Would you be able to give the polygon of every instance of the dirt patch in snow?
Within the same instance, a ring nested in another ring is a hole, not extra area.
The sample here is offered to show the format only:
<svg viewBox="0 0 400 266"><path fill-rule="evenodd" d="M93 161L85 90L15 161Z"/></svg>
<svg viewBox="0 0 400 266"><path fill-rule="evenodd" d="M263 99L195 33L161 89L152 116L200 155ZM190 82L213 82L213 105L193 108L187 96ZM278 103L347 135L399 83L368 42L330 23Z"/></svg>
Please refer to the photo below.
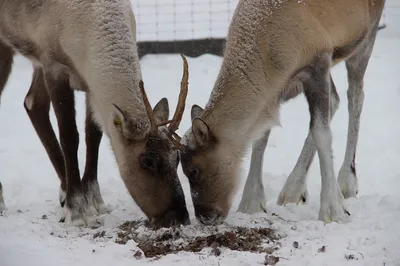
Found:
<svg viewBox="0 0 400 266"><path fill-rule="evenodd" d="M281 238L274 229L268 228L251 228L225 225L221 227L205 226L195 226L195 225L166 228L155 230L148 228L140 221L130 221L124 223L118 227L115 243L124 244L131 240L135 241L143 253L145 257L149 258L160 257L165 255L182 251L191 252L199 252L206 248L211 248L210 255L218 256L224 251L220 249L226 248L237 251L245 251L271 254L279 248L276 242Z"/></svg>

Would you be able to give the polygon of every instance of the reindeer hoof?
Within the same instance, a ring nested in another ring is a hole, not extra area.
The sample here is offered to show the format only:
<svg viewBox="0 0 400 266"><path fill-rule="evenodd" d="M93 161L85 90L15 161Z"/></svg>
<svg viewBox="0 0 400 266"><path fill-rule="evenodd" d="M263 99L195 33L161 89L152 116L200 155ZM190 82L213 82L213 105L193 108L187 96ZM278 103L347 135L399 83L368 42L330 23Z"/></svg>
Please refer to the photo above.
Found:
<svg viewBox="0 0 400 266"><path fill-rule="evenodd" d="M2 216L6 211L6 206L2 201L0 204L0 215Z"/></svg>
<svg viewBox="0 0 400 266"><path fill-rule="evenodd" d="M355 198L357 196L358 192L358 179L356 175L349 169L347 170L342 170L342 168L339 172L338 183L341 191L345 199L353 197Z"/></svg>
<svg viewBox="0 0 400 266"><path fill-rule="evenodd" d="M64 207L66 200L66 193L61 187L60 185L59 192L59 201L62 208Z"/></svg>
<svg viewBox="0 0 400 266"><path fill-rule="evenodd" d="M68 205L65 205L64 209L65 215L60 221L62 220L68 226L88 226L92 227L98 225L98 223L96 217L91 213L89 208L84 209L84 208L71 209L66 206Z"/></svg>
<svg viewBox="0 0 400 266"><path fill-rule="evenodd" d="M299 204L300 203L306 204L309 197L309 196L306 185L305 184L300 186L296 185L290 185L290 182L289 184L285 184L285 185L280 193L276 204L281 206L284 205L291 203Z"/></svg>
<svg viewBox="0 0 400 266"><path fill-rule="evenodd" d="M344 200L343 196L338 187L337 187L336 191L332 191L321 192L322 197L320 210L319 213L319 219L325 223L335 222L340 223L346 223L350 220L349 215L350 217L350 212L345 208L344 204Z"/></svg>
<svg viewBox="0 0 400 266"><path fill-rule="evenodd" d="M330 206L323 208L321 208L319 215L319 220L323 221L325 224L328 223L334 222L341 223L345 223L349 222L350 218L350 212L344 207L337 203L338 204L330 204Z"/></svg>
<svg viewBox="0 0 400 266"><path fill-rule="evenodd" d="M90 226L92 227L98 225L95 214L88 204L87 200L84 196L82 192L77 192L77 194L71 197L67 197L66 202L64 206L64 217L59 221L64 221L67 226Z"/></svg>
<svg viewBox="0 0 400 266"><path fill-rule="evenodd" d="M99 185L97 181L90 181L84 185L85 196L87 200L89 207L92 211L94 214L99 215L109 213L109 210L105 204L102 198L100 191Z"/></svg>
<svg viewBox="0 0 400 266"><path fill-rule="evenodd" d="M251 214L250 215L255 213L266 212L266 211L265 205L266 206L265 198L263 199L253 198L255 199L242 199L242 200L239 205L238 210L238 212L249 214Z"/></svg>

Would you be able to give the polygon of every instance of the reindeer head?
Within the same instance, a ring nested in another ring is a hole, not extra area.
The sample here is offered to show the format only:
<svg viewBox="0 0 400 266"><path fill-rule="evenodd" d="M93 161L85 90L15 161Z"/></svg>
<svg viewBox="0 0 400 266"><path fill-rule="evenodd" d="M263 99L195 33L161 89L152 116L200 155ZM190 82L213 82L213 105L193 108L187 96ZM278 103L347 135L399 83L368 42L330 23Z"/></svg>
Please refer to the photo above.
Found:
<svg viewBox="0 0 400 266"><path fill-rule="evenodd" d="M148 100L142 80L139 85L150 124L150 129L147 122L143 126L116 105L114 111L114 126L118 134L118 139L113 145L121 175L128 190L138 205L149 219L150 224L156 227L166 227L178 224L189 224L189 219L183 191L177 173L177 167L179 163L179 149L183 146L174 138L175 132L179 125L184 111L188 87L188 64L183 54L184 70L178 104L172 120L168 120L169 114L168 100L164 98L152 109Z"/></svg>
<svg viewBox="0 0 400 266"><path fill-rule="evenodd" d="M201 107L194 105L191 112L192 122L192 127L186 132L183 142L185 145L181 153L181 158L182 168L189 181L196 216L198 220L204 224L216 224L222 222L227 215L231 206L232 195L236 187L238 177L240 158L242 152L237 152L236 143L225 138L220 137L219 132L214 132L203 118L202 114L204 113Z"/></svg>

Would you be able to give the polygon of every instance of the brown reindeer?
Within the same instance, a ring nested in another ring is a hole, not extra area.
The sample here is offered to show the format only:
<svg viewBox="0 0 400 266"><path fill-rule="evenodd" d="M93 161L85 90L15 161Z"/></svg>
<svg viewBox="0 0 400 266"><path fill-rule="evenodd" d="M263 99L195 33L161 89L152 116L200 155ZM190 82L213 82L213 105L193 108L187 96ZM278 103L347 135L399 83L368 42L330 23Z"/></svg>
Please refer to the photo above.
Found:
<svg viewBox="0 0 400 266"><path fill-rule="evenodd" d="M169 113L168 102L164 97L152 110L146 96L141 76L136 44L136 24L130 1L126 0L56 1L14 0L16 1L0 1L0 39L1 51L0 73L1 91L4 87L11 69L14 52L18 52L30 59L35 67L31 88L25 100L24 105L61 181L61 191L65 191L65 220L69 225L93 224L97 210L102 212L104 208L97 181L97 165L98 149L103 131L109 137L122 178L130 194L154 226L166 226L189 223L189 219L183 192L177 174L178 157L180 145L174 137L174 131L178 127L182 117L187 93L188 65L184 57L184 72L178 105L173 120L168 120ZM77 152L79 139L75 120L74 97L72 89L85 91L87 100L86 136L87 150L87 159L84 176L81 182L78 165ZM53 106L59 126L60 146L57 141L48 118L50 100Z"/></svg>
<svg viewBox="0 0 400 266"><path fill-rule="evenodd" d="M261 180L263 155L271 128L279 123L279 105L303 92L308 102L311 117L309 133L297 165L288 179L279 197L278 204L299 203L307 198L306 174L314 155L318 150L322 182L319 219L325 222L346 221L349 214L344 205L344 197L355 196L358 189L354 163L363 99L363 79L374 44L379 22L385 0L338 0L334 1L300 0L240 0L230 25L222 67L205 110L197 106L192 106L192 126L187 132L183 140L185 147L181 155L183 169L190 182L196 217L205 224L221 222L228 214L237 182L240 164L247 147L253 143L252 165L239 210L249 212L261 210L266 201ZM345 61L348 73L349 127L346 156L337 182L334 171L330 121L338 106L339 99L330 75L331 68L338 63Z"/></svg>

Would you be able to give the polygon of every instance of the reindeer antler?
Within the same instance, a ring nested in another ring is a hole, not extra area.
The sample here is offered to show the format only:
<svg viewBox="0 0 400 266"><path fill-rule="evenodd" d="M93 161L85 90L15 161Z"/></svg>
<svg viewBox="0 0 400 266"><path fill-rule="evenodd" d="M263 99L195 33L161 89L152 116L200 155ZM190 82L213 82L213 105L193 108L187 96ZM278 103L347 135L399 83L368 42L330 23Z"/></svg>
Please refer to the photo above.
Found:
<svg viewBox="0 0 400 266"><path fill-rule="evenodd" d="M156 118L150 104L146 93L144 88L144 84L142 80L140 80L139 85L140 90L142 95L144 104L146 109L147 114L150 121L151 127L151 132L156 132L158 131L158 127Z"/></svg>
<svg viewBox="0 0 400 266"><path fill-rule="evenodd" d="M186 99L188 91L188 79L189 75L188 70L188 63L184 55L182 53L181 56L183 60L184 65L183 69L183 73L180 92L178 102L176 109L176 110L172 119L173 122L168 126L168 129L173 132L174 132L178 129L184 113Z"/></svg>
<svg viewBox="0 0 400 266"><path fill-rule="evenodd" d="M184 64L183 70L183 74L181 82L181 87L177 106L172 120L164 121L158 124L148 99L144 88L144 84L142 80L139 83L140 90L142 95L147 114L149 118L151 125L151 132L157 132L159 126L163 126L169 124L168 129L169 133L167 135L168 137L174 145L175 148L180 149L184 147L180 142L181 138L175 131L179 128L180 123L182 119L185 107L186 99L188 92L188 79L189 75L188 70L188 63L184 55L182 53L181 55Z"/></svg>
<svg viewBox="0 0 400 266"><path fill-rule="evenodd" d="M175 148L182 149L184 146L180 143L181 137L175 132L179 127L180 123L182 119L185 107L186 99L188 92L188 80L189 76L188 69L188 64L187 60L183 54L181 54L181 56L183 60L183 74L181 82L181 87L178 102L172 121L168 127L169 132L168 136L175 146Z"/></svg>

